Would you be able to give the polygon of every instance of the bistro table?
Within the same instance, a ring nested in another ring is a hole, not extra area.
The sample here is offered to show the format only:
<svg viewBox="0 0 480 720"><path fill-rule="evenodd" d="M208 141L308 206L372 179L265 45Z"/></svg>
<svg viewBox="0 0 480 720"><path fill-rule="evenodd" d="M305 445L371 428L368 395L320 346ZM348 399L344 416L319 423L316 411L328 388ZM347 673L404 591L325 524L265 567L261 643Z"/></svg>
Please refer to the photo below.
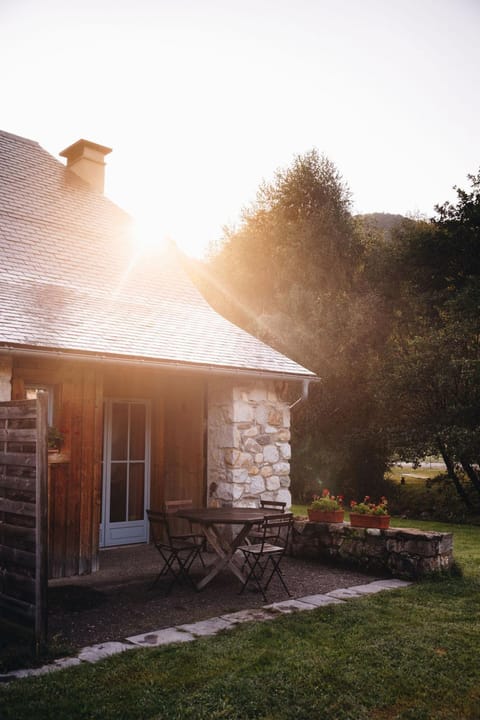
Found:
<svg viewBox="0 0 480 720"><path fill-rule="evenodd" d="M243 542L254 525L259 525L268 515L279 515L278 510L266 509L227 507L217 508L188 509L177 511L176 515L200 526L207 539L217 556L216 560L207 569L207 574L197 584L197 589L201 590L224 568L228 569L244 584L246 578L240 567L235 562L234 555L236 550ZM224 525L236 526L240 528L228 538L221 532Z"/></svg>

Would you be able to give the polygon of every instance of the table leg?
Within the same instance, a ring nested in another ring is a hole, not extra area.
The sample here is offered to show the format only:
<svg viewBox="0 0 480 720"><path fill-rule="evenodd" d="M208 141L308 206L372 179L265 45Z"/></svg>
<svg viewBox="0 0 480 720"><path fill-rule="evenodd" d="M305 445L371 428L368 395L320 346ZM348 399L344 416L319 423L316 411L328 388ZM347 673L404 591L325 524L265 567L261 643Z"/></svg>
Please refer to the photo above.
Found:
<svg viewBox="0 0 480 720"><path fill-rule="evenodd" d="M207 540L214 550L218 557L209 568L209 572L197 584L197 589L201 590L224 568L229 568L232 573L240 580L242 584L245 582L245 576L242 571L235 563L234 558L234 554L238 546L242 544L252 527L252 523L246 523L235 537L228 543L225 542L220 533L214 525L204 526L203 530Z"/></svg>

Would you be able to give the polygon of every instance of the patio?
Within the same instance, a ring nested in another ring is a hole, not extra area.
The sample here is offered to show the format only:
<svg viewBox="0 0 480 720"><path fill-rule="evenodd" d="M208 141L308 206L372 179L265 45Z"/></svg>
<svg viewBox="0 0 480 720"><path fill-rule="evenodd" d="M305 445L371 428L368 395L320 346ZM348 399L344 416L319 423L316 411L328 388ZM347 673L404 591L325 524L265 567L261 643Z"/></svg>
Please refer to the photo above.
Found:
<svg viewBox="0 0 480 720"><path fill-rule="evenodd" d="M49 581L49 636L76 648L103 642L121 640L129 636L185 623L189 623L240 610L262 607L265 603L260 593L248 591L239 596L240 584L229 572L222 571L203 591L195 593L191 588L176 585L169 596L164 595L162 583L149 589L159 570L160 556L152 545L137 545L101 551L100 570L95 574ZM285 557L281 568L293 598L345 588L370 582L381 577L305 559ZM274 580L268 590L268 602L277 602L289 599L279 582ZM194 578L200 578L204 572L199 562L193 569Z"/></svg>

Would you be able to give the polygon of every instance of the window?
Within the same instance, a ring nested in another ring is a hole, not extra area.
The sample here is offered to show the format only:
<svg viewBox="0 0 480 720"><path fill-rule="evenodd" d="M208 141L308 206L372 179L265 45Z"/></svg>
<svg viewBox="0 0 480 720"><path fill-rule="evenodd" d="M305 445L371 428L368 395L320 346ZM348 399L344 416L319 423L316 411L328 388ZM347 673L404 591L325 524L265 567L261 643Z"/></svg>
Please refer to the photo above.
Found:
<svg viewBox="0 0 480 720"><path fill-rule="evenodd" d="M37 384L25 384L25 391L26 399L29 400L36 399L39 392L42 391L47 393L48 397L47 421L49 426L53 426L53 413L54 397L53 386L49 385Z"/></svg>

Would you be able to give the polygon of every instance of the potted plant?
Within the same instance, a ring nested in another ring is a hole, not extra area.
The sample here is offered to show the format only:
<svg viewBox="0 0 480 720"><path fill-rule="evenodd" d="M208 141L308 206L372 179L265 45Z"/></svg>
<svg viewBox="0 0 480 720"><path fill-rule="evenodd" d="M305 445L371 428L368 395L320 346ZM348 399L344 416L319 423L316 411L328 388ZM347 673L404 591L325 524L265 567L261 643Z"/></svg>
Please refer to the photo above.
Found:
<svg viewBox="0 0 480 720"><path fill-rule="evenodd" d="M352 527L375 528L385 529L389 527L390 519L388 512L388 500L383 496L378 504L371 502L370 496L365 496L363 502L359 503L352 500L350 504L351 509L350 514L350 522Z"/></svg>
<svg viewBox="0 0 480 720"><path fill-rule="evenodd" d="M343 496L339 495L332 495L326 487L320 496L315 495L310 505L307 509L309 520L315 522L338 523L343 522L344 517Z"/></svg>
<svg viewBox="0 0 480 720"><path fill-rule="evenodd" d="M54 426L48 426L48 453L54 453L59 452L63 444L64 439L64 435Z"/></svg>

